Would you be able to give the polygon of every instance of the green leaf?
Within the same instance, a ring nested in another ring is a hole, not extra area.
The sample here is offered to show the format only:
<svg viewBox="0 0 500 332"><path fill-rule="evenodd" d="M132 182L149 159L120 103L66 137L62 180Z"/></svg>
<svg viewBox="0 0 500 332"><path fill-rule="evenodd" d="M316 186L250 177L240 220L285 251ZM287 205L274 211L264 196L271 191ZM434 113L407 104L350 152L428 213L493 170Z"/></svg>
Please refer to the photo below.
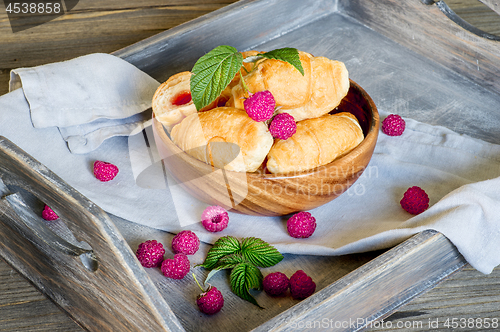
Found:
<svg viewBox="0 0 500 332"><path fill-rule="evenodd" d="M295 67L303 76L304 74L304 70L301 63L299 53L297 49L293 48L281 48L257 55L269 59L274 59L284 61L289 63Z"/></svg>
<svg viewBox="0 0 500 332"><path fill-rule="evenodd" d="M225 236L218 239L214 244L210 250L208 251L207 256L203 264L197 266L202 266L210 270L216 267L218 262L222 257L240 252L241 248L240 242L237 238L230 236Z"/></svg>
<svg viewBox="0 0 500 332"><path fill-rule="evenodd" d="M245 262L247 262L243 257L241 254L237 253L235 254L231 254L220 258L216 265L214 269L209 272L205 281L205 285L219 270L229 269L233 268L239 264Z"/></svg>
<svg viewBox="0 0 500 332"><path fill-rule="evenodd" d="M247 261L240 253L236 253L234 254L228 255L221 258L218 262L216 266L217 269L226 269L233 268L239 264Z"/></svg>
<svg viewBox="0 0 500 332"><path fill-rule="evenodd" d="M231 272L230 277L231 290L237 295L243 299L248 301L260 307L260 306L255 299L249 292L250 289L262 289L262 282L263 278L262 274L258 268L252 264L247 262L239 264L233 268Z"/></svg>
<svg viewBox="0 0 500 332"><path fill-rule="evenodd" d="M190 82L190 86L192 98L197 110L199 110L213 102L229 84L241 67L243 63L243 56L236 48L226 45L222 45L217 47L200 58L195 64L192 70L192 76Z"/></svg>
<svg viewBox="0 0 500 332"><path fill-rule="evenodd" d="M258 238L251 237L249 238L243 238L241 246L241 252L244 258L255 265L261 267L268 267L273 266L280 262L283 258L282 254L275 248L266 242Z"/></svg>

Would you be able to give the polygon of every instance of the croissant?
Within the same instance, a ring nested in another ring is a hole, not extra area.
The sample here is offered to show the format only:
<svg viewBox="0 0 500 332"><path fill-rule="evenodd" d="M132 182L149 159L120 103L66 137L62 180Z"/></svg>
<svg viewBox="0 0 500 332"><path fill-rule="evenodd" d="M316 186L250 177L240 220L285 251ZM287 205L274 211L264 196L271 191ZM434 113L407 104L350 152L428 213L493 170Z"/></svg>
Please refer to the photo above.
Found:
<svg viewBox="0 0 500 332"><path fill-rule="evenodd" d="M319 117L329 112L339 105L341 100L346 96L350 85L347 70L343 62L328 59L324 57L315 57L308 53L299 51L299 55L304 72L304 76L294 67L288 63L273 59L267 59L257 62L252 71L245 76L245 82L249 90L253 93L264 90L271 91L279 108L278 113L286 112L293 116L296 121ZM230 100L225 105L243 109L243 100L249 96L241 81L232 88Z"/></svg>
<svg viewBox="0 0 500 332"><path fill-rule="evenodd" d="M160 122L170 131L176 124L181 122L186 117L197 112L196 108L191 98L190 85L191 72L185 71L172 76L158 87L153 97L152 104L152 108L156 118Z"/></svg>
<svg viewBox="0 0 500 332"><path fill-rule="evenodd" d="M297 123L297 129L295 134L290 138L286 140L277 140L271 149L268 155L267 168L272 173L280 173L297 172L311 169L329 163L335 159L349 152L357 146L364 138L362 130L355 116L346 112L342 112L332 115L328 114L318 118L304 120Z"/></svg>
<svg viewBox="0 0 500 332"><path fill-rule="evenodd" d="M157 120L161 122L167 129L170 132L172 128L186 117L197 112L196 107L192 101L190 87L191 72L185 71L172 76L158 87L153 97L152 106L153 111ZM238 72L230 83L214 101L200 110L201 111L209 110L219 106L224 106L231 96L231 90L240 80L240 75ZM244 76L251 69L252 63L244 63L242 72ZM253 51L241 52L244 57L252 56L263 52Z"/></svg>
<svg viewBox="0 0 500 332"><path fill-rule="evenodd" d="M273 143L273 138L264 122L254 122L243 110L227 107L219 107L208 111L191 114L172 129L171 138L176 145L194 158L216 167L239 172L255 172L263 162Z"/></svg>

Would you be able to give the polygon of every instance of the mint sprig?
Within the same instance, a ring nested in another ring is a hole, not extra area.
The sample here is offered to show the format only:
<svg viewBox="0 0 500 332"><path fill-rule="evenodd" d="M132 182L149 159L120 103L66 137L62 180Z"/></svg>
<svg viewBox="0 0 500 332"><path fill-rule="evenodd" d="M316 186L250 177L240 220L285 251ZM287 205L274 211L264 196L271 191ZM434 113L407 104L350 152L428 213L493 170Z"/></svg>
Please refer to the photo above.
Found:
<svg viewBox="0 0 500 332"><path fill-rule="evenodd" d="M224 269L232 269L230 276L230 282L233 293L246 300L260 307L257 302L250 293L250 289L261 289L263 276L258 267L270 267L280 262L283 258L282 254L267 242L255 237L243 238L241 242L236 238L231 236L225 236L218 239L208 253L204 263L199 265L211 270L205 281L205 283L217 272Z"/></svg>
<svg viewBox="0 0 500 332"><path fill-rule="evenodd" d="M301 63L299 54L296 48L281 48L257 55L264 58L273 59L284 61L289 63L295 67L302 75L305 75L304 70Z"/></svg>
<svg viewBox="0 0 500 332"><path fill-rule="evenodd" d="M250 289L262 290L262 282L263 278L262 274L258 268L252 264L247 262L248 263L241 263L234 267L231 272L230 277L231 290L237 295L243 299L248 301L260 307L260 306L255 299L249 292Z"/></svg>
<svg viewBox="0 0 500 332"><path fill-rule="evenodd" d="M204 108L215 100L229 84L241 68L244 62L254 62L262 58L273 59L287 62L294 66L304 76L304 72L299 55L298 50L294 48L283 48L274 50L244 59L241 53L233 46L222 45L215 48L200 58L193 67L190 83L191 94L193 102L198 110Z"/></svg>
<svg viewBox="0 0 500 332"><path fill-rule="evenodd" d="M241 251L244 258L253 264L260 267L268 267L273 266L280 262L283 258L282 254L275 248L259 238L251 237L249 238L244 238L241 247L242 247Z"/></svg>
<svg viewBox="0 0 500 332"><path fill-rule="evenodd" d="M207 256L203 264L199 265L211 270L216 268L217 264L221 258L235 253L239 253L241 250L241 245L237 238L230 236L225 236L218 239L214 244L207 254Z"/></svg>
<svg viewBox="0 0 500 332"><path fill-rule="evenodd" d="M193 102L198 110L199 110L213 102L229 84L241 67L243 60L242 54L233 47L222 44L200 58L195 64L192 70L192 76L190 82L190 88Z"/></svg>

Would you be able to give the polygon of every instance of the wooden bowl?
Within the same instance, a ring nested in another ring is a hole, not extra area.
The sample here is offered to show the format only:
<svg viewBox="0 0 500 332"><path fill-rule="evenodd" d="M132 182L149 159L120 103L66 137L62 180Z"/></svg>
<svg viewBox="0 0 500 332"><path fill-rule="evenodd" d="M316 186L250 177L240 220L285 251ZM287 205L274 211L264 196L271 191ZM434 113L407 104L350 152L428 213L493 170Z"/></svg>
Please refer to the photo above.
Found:
<svg viewBox="0 0 500 332"><path fill-rule="evenodd" d="M235 172L213 167L192 157L181 150L173 143L160 122L153 118L153 128L156 144L165 166L177 183L193 196L211 205L219 205L231 211L249 215L266 216L278 216L312 209L331 201L347 190L359 177L367 167L373 153L377 140L379 125L379 117L375 104L367 93L357 84L351 80L349 92L339 105L332 113L349 111L357 117L365 136L364 140L352 151L328 164L311 170L292 174L273 174L267 173L263 170L253 173Z"/></svg>

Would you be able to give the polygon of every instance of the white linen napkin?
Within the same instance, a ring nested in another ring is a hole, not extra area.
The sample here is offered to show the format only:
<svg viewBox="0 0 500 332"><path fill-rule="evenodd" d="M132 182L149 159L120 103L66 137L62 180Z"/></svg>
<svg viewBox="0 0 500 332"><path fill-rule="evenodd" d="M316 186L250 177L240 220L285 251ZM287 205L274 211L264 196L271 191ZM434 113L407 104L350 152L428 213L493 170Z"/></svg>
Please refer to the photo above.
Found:
<svg viewBox="0 0 500 332"><path fill-rule="evenodd" d="M202 241L212 243L225 234L241 237L257 236L271 243L284 253L319 255L339 255L362 252L390 247L425 229L437 229L450 239L473 267L484 273L490 273L500 262L500 152L500 146L457 134L445 128L432 126L407 119L407 128L401 137L389 137L381 132L372 160L362 176L348 191L334 201L310 211L316 217L318 225L314 234L308 239L293 239L286 233L286 217L255 217L230 213L229 227L220 233L208 233L199 222L202 211L207 205L186 194L165 172L159 158L151 128L139 123L136 136L108 138L96 149L86 154L71 154L56 127L34 128L30 116L30 105L25 97L30 95L29 90L37 88L36 77L23 77L23 90L17 90L0 97L0 135L5 136L52 170L72 186L109 213L136 223L171 232L190 229L196 232ZM402 209L399 203L405 190L412 186L419 186L429 194L431 207L419 216L413 216ZM100 183L92 174L93 160L104 160L117 165L121 171L112 182ZM101 81L100 92L114 94L119 87ZM382 119L389 113L380 112Z"/></svg>
<svg viewBox="0 0 500 332"><path fill-rule="evenodd" d="M87 153L98 147L105 139L116 136L127 136L141 122L150 117L150 112L143 112L151 107L152 96L159 85L157 81L128 63L108 54L95 53L70 60L31 68L20 68L11 71L9 91L22 88L30 106L31 121L36 128L58 127L63 137L68 143L68 148L74 153Z"/></svg>

